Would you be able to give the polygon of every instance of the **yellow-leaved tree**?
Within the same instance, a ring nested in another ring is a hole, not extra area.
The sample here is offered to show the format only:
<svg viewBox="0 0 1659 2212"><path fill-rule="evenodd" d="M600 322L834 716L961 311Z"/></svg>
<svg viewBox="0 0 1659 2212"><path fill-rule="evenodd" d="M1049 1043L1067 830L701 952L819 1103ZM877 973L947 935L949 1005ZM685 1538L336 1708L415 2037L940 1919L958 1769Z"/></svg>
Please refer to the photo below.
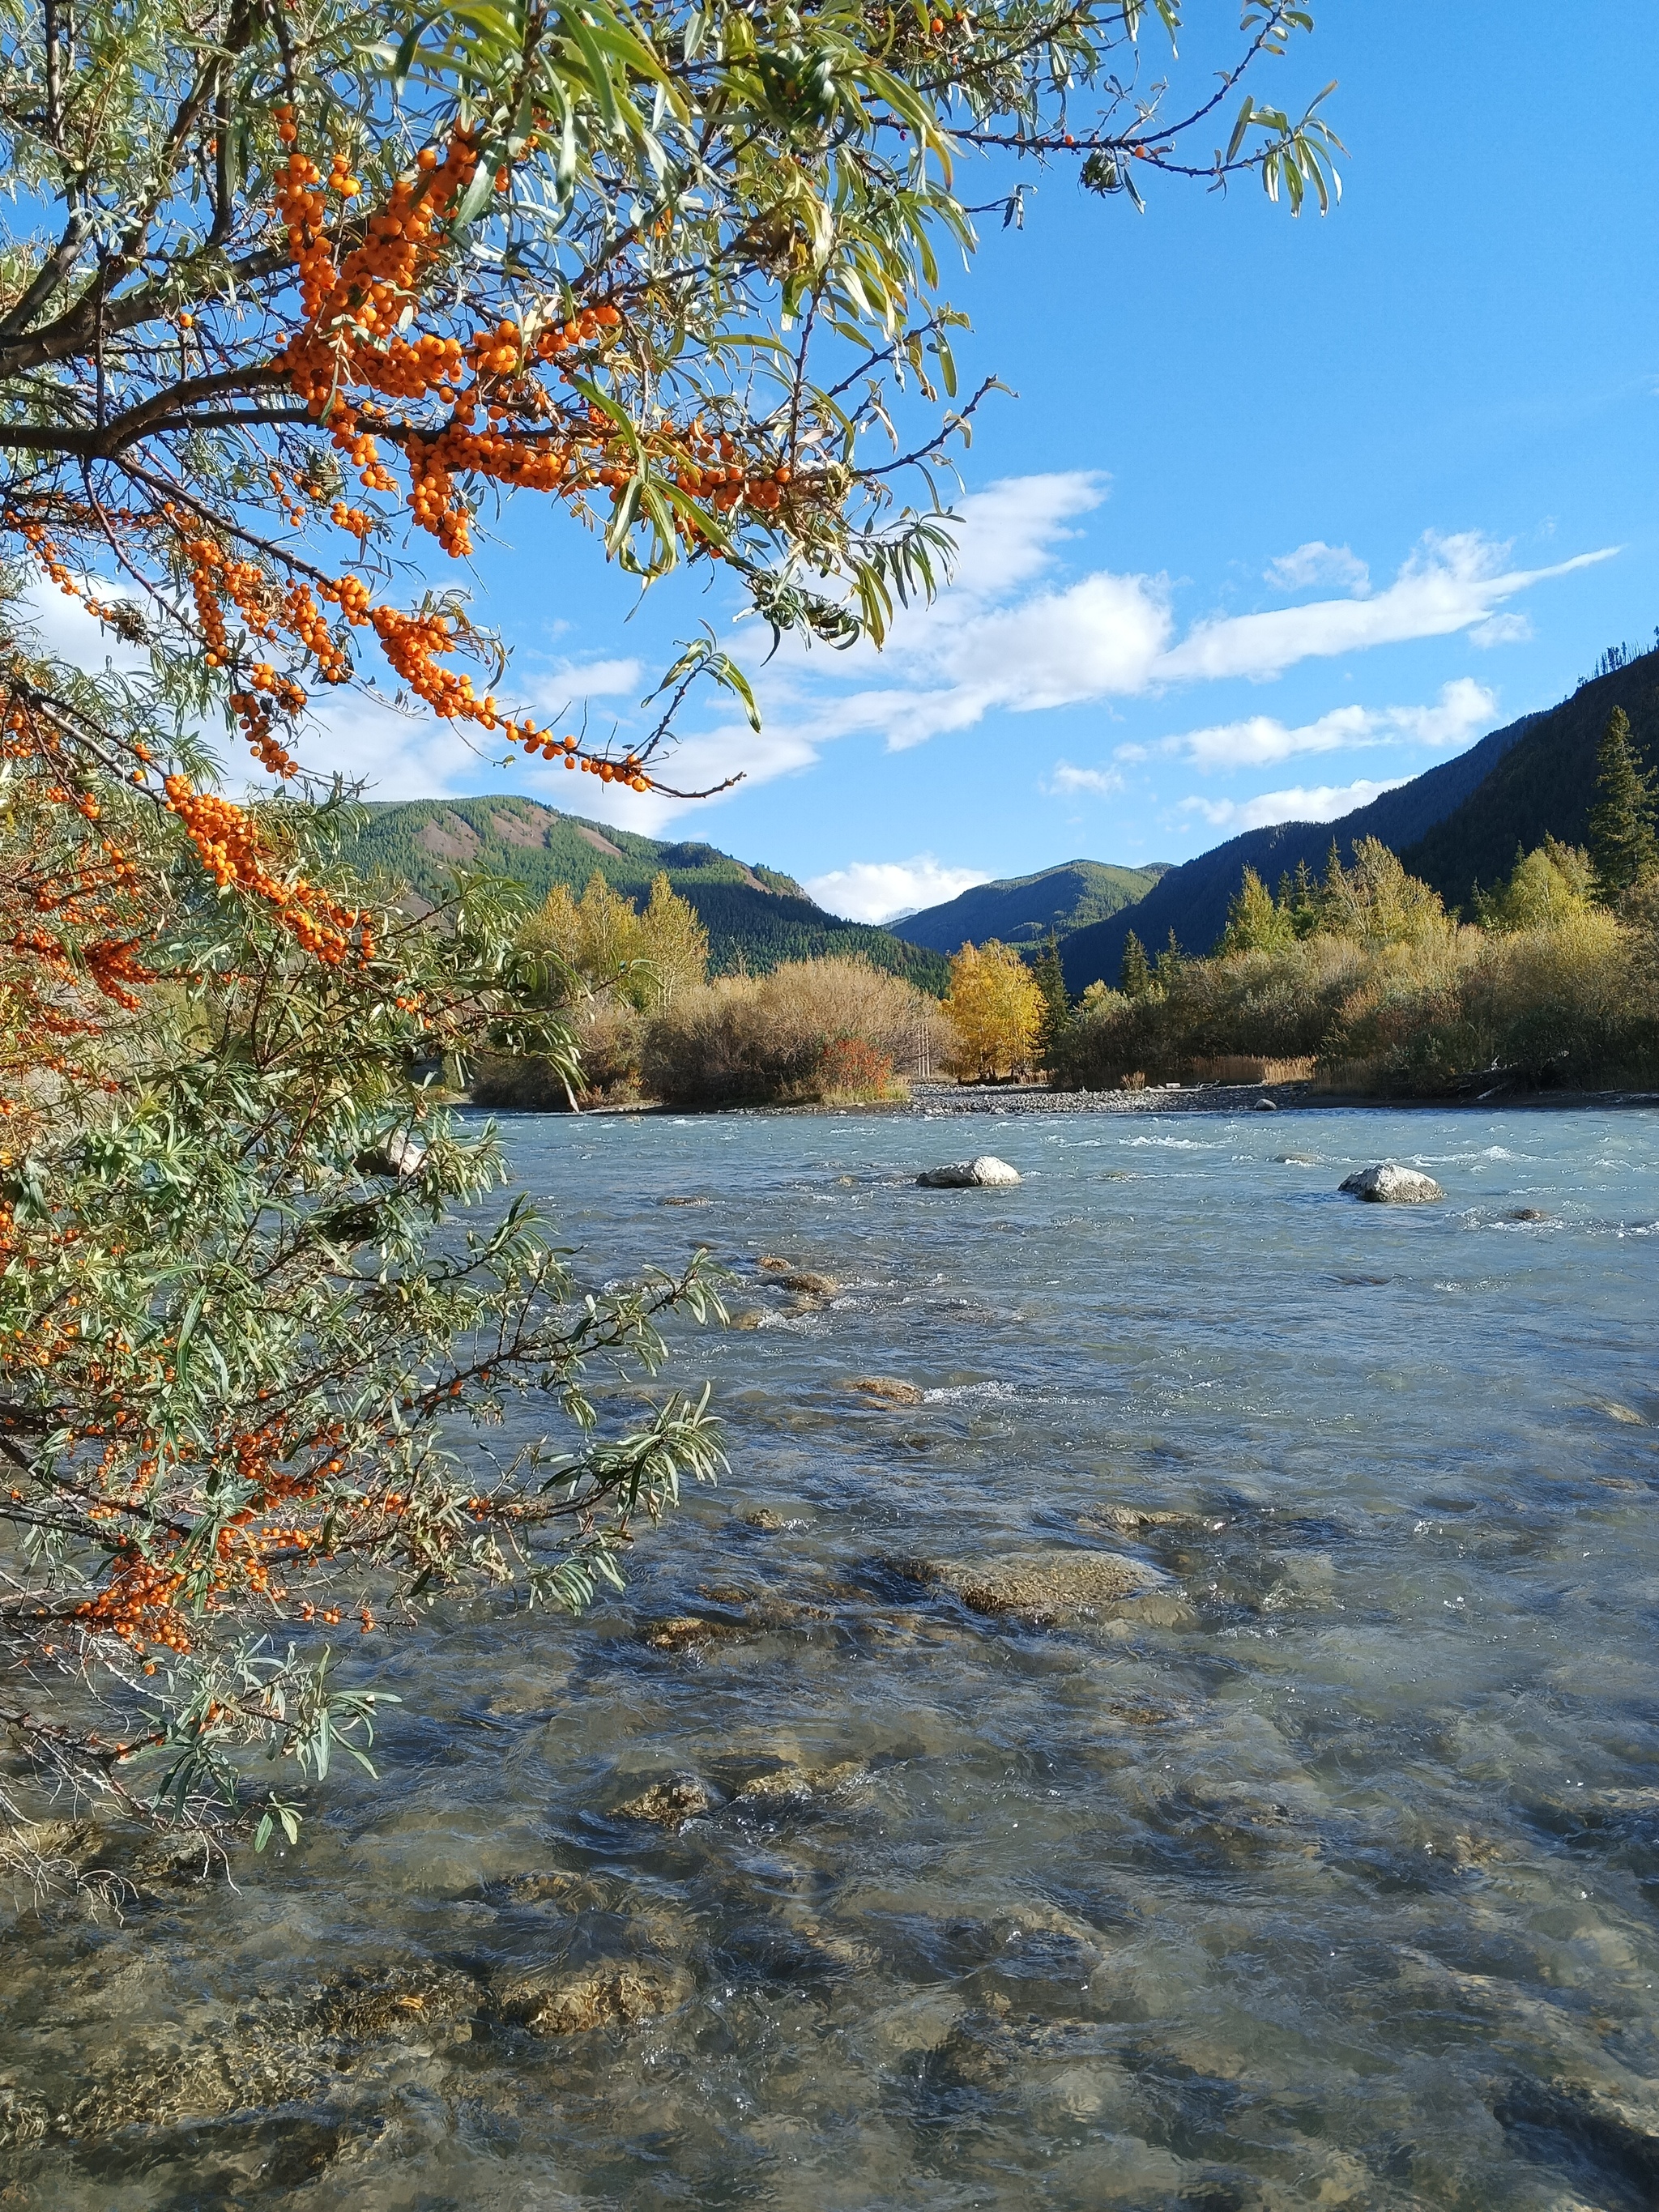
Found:
<svg viewBox="0 0 1659 2212"><path fill-rule="evenodd" d="M1009 1075L1030 1065L1043 1009L1043 999L1034 975L1017 951L994 939L977 947L966 943L951 962L951 987L945 1003L958 1040L947 1063L953 1073L966 1079L985 1080Z"/></svg>

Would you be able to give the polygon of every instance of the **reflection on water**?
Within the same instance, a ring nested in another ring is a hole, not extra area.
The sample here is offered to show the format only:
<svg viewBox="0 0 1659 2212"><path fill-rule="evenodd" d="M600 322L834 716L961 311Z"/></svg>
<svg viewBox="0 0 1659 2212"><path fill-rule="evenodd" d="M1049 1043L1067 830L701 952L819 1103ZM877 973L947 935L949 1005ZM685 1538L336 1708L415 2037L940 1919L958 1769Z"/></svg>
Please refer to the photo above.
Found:
<svg viewBox="0 0 1659 2212"><path fill-rule="evenodd" d="M8 2203L81 2208L1642 2208L1659 2201L1657 1528L1659 1382L1651 1352L1659 1146L1647 1114L1352 1115L1143 1121L1010 1116L995 1140L1027 1178L1018 1190L921 1192L905 1178L951 1149L949 1128L878 1118L515 1121L513 1156L605 1276L704 1242L737 1270L746 1329L686 1341L681 1373L714 1378L730 1425L733 1477L641 1548L633 1590L574 1631L537 1617L448 1616L379 1672L412 1701L390 1724L381 1787L343 1780L297 1851L208 1890L156 1867L123 1924L13 1923L4 1935L0 2087ZM1364 1206L1334 1194L1349 1168L1390 1155L1431 1170L1448 1202L1420 1212ZM792 1291L763 1254L834 1287Z"/></svg>

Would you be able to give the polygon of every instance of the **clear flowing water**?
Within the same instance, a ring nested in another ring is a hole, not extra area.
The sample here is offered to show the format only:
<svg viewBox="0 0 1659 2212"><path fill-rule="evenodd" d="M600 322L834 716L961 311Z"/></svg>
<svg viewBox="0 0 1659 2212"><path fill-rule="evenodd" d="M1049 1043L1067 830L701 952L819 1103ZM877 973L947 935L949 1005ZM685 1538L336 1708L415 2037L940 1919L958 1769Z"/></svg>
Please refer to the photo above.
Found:
<svg viewBox="0 0 1659 2212"><path fill-rule="evenodd" d="M15 1921L0 1948L0 2115L11 2114L4 2201L64 2208L813 2208L1646 2207L1659 2200L1659 1393L1651 1337L1659 1234L1659 1126L1651 1114L1583 1112L1006 1118L991 1139L1025 1176L1017 1190L919 1191L915 1169L984 1143L987 1125L881 1118L520 1120L507 1133L517 1170L609 1275L708 1243L762 1326L684 1340L679 1375L713 1382L729 1425L732 1475L641 1547L631 1591L575 1628L538 1616L449 1615L378 1673L411 1699L385 1734L383 1784L343 1780L295 1852L207 1886L153 1871L123 1923ZM1350 1167L1390 1156L1429 1168L1447 1200L1412 1212L1338 1197ZM779 1288L762 1255L840 1283L817 1304ZM912 1385L903 1403L848 1389L872 1375Z"/></svg>

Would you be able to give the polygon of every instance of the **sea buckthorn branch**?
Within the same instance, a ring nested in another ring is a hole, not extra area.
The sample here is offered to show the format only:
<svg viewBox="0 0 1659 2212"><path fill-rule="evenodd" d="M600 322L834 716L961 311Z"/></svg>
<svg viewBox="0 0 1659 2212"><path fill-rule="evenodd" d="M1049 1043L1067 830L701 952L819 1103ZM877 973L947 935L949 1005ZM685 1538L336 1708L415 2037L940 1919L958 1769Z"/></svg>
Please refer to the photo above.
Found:
<svg viewBox="0 0 1659 2212"><path fill-rule="evenodd" d="M428 622L376 600L361 562L398 519L453 558L470 550L481 495L537 489L602 526L607 555L648 581L683 562L723 561L767 616L843 642L939 580L942 540L923 511L875 528L907 471L942 462L972 410L957 407L882 468L863 465L854 434L885 411L877 393L850 420L807 360L932 321L945 398L955 390L936 291L935 233L969 248L972 226L950 182L955 149L983 145L1041 158L1076 152L1086 182L1109 190L1133 159L1218 179L1255 166L1272 188L1327 196L1328 132L1247 100L1227 152L1205 166L1176 160L1176 144L1310 16L1282 0L1246 10L1242 51L1209 96L1167 125L1143 101L1132 127L1062 128L1097 88L1109 115L1129 96L1108 72L1119 51L1138 58L1143 11L1135 0L1010 1L979 13L831 3L632 13L599 0L582 22L536 3L514 18L422 18L388 64L374 58L381 26L344 9L270 17L235 0L217 18L190 22L164 0L146 41L99 85L112 137L82 153L76 171L40 118L42 74L86 68L23 27L0 41L21 97L0 103L0 137L66 222L0 324L0 447L21 456L12 503L55 500L54 459L85 471L89 511L116 507L102 481L155 497L158 463L187 461L202 530L170 538L141 496L133 528L193 609L151 642L184 660L209 657L224 702L267 772L285 773L314 686L348 680L353 629L372 634L397 677L446 719L635 785L638 766L467 692ZM227 547L259 507L299 535L233 556ZM360 477L366 499L311 497L327 458ZM333 528L354 548L343 566L307 560L301 544ZM937 393L912 346L923 403Z"/></svg>

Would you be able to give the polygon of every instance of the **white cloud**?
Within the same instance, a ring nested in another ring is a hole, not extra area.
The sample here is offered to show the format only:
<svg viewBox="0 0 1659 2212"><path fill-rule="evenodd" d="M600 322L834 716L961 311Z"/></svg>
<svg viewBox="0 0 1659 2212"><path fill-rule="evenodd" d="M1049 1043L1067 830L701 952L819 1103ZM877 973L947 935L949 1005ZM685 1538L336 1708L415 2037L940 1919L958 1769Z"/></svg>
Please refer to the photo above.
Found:
<svg viewBox="0 0 1659 2212"><path fill-rule="evenodd" d="M643 664L632 657L612 657L581 662L562 659L546 675L530 678L530 691L534 705L551 713L567 701L603 697L637 692L642 680Z"/></svg>
<svg viewBox="0 0 1659 2212"><path fill-rule="evenodd" d="M816 901L832 913L859 921L878 923L948 901L974 885L989 880L987 872L944 866L932 854L921 854L906 861L889 863L857 862L807 880L805 887Z"/></svg>
<svg viewBox="0 0 1659 2212"><path fill-rule="evenodd" d="M88 611L85 605L37 573L26 586L17 604L17 619L41 655L88 672L101 672L106 665L122 673L148 672L151 665L147 649L125 643ZM90 572L82 572L77 580L93 589L100 600L139 606L132 590Z"/></svg>
<svg viewBox="0 0 1659 2212"><path fill-rule="evenodd" d="M1533 626L1528 617L1517 612L1496 614L1474 627L1468 633L1470 643L1480 648L1485 649L1504 644L1525 642L1534 636Z"/></svg>
<svg viewBox="0 0 1659 2212"><path fill-rule="evenodd" d="M963 501L961 580L932 605L900 610L880 659L864 646L838 656L786 647L763 689L768 735L750 771L754 780L807 764L825 744L850 734L878 734L895 750L977 725L989 712L1024 713L1146 693L1169 683L1274 676L1297 660L1490 624L1501 601L1534 584L1611 556L1607 548L1530 572L1505 567L1507 549L1475 532L1425 537L1384 590L1200 623L1176 640L1167 579L1097 570L1073 583L1020 591L1051 566L1071 520L1103 496L1097 478L1073 472L1009 480ZM1460 711L1456 697L1443 694L1441 708L1358 712L1286 733L1268 717L1224 727L1247 761L1407 738L1424 744L1450 744L1491 708ZM1314 541L1273 563L1277 575L1301 579L1334 574L1357 586L1364 567L1348 549ZM1421 718L1438 713L1440 730Z"/></svg>
<svg viewBox="0 0 1659 2212"><path fill-rule="evenodd" d="M1154 674L1164 681L1274 676L1305 657L1328 657L1382 644L1447 635L1486 620L1503 600L1531 586L1611 557L1618 548L1605 548L1537 570L1506 570L1501 566L1509 550L1474 532L1443 537L1426 533L1391 586L1367 598L1318 601L1291 608L1200 623L1158 662Z"/></svg>
<svg viewBox="0 0 1659 2212"><path fill-rule="evenodd" d="M1083 791L1106 797L1122 790L1125 780L1115 771L1077 768L1062 759L1057 762L1042 787L1046 795L1069 795ZM1126 755L1132 750L1125 747L1121 751Z"/></svg>
<svg viewBox="0 0 1659 2212"><path fill-rule="evenodd" d="M952 598L981 600L1000 598L1046 570L1054 560L1054 547L1075 535L1064 524L1099 507L1107 496L1107 478L1094 471L1059 471L1002 480L957 501L954 532L957 548L951 589Z"/></svg>
<svg viewBox="0 0 1659 2212"><path fill-rule="evenodd" d="M1332 710L1310 724L1292 727L1264 715L1199 729L1163 739L1156 750L1183 757L1210 770L1257 765L1298 755L1406 741L1439 750L1458 749L1497 714L1496 695L1466 677L1447 683L1433 705L1372 709L1355 704ZM1119 749L1119 758L1145 759L1146 748L1126 746Z"/></svg>
<svg viewBox="0 0 1659 2212"><path fill-rule="evenodd" d="M1334 547L1322 540L1310 541L1271 562L1263 579L1278 590L1294 591L1328 582L1363 595L1370 589L1368 565L1356 556L1346 544Z"/></svg>
<svg viewBox="0 0 1659 2212"><path fill-rule="evenodd" d="M1235 833L1288 821L1328 822L1353 811L1407 779L1395 779L1389 781L1358 781L1344 787L1295 787L1266 793L1243 801L1214 801L1194 796L1181 801L1182 811L1200 814L1212 826Z"/></svg>

